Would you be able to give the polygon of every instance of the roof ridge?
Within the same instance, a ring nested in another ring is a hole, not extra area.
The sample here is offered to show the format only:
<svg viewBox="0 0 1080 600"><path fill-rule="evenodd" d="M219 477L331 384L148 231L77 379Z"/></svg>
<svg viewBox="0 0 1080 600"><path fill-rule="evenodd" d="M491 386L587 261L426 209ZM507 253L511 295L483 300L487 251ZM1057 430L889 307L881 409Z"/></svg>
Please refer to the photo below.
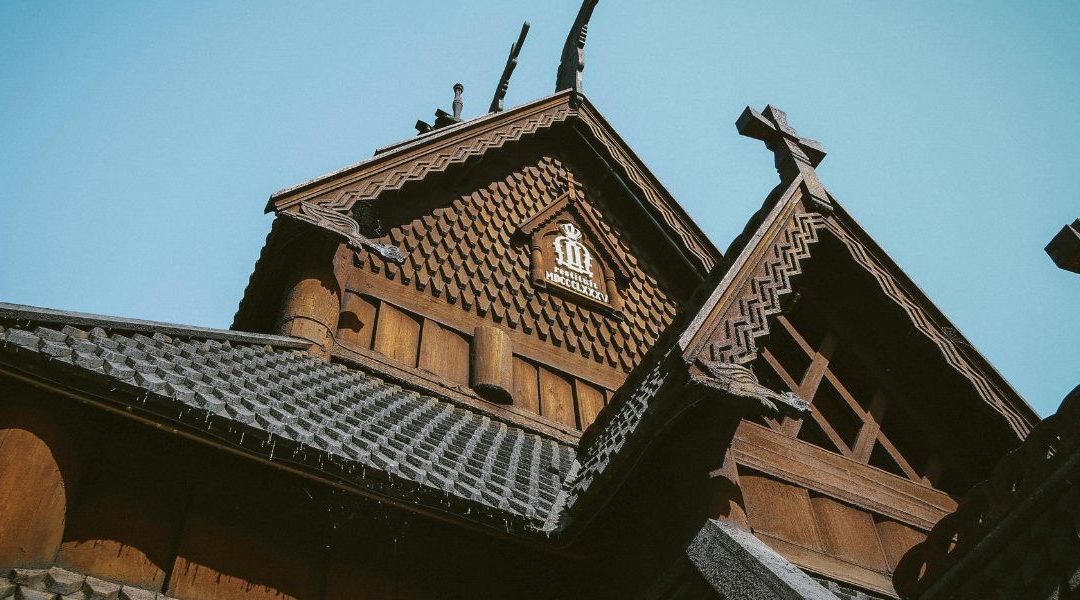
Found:
<svg viewBox="0 0 1080 600"><path fill-rule="evenodd" d="M0 320L9 320L39 323L51 323L65 325L97 327L101 328L142 333L161 333L167 335L181 337L195 337L241 343L266 345L289 349L305 349L312 345L308 341L292 337L178 324L155 321L62 310L28 305L0 302Z"/></svg>

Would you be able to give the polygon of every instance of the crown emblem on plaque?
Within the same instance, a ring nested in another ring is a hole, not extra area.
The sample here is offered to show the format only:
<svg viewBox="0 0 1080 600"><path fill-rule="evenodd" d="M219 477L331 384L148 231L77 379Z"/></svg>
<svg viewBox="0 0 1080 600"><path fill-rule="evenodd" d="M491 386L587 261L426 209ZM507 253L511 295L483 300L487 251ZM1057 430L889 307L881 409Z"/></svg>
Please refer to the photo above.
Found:
<svg viewBox="0 0 1080 600"><path fill-rule="evenodd" d="M572 223L567 222L559 224L559 228L563 235L572 240L579 241L582 237L581 231Z"/></svg>

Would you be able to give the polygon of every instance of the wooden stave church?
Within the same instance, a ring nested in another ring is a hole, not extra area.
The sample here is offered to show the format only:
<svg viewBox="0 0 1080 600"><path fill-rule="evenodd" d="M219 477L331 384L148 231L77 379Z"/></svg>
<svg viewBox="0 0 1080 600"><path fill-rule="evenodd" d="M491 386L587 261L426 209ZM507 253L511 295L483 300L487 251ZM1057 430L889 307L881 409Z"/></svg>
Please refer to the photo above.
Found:
<svg viewBox="0 0 1080 600"><path fill-rule="evenodd" d="M371 159L272 195L266 209L277 215L230 331L0 305L0 538L0 597L292 597L296 598L543 597L768 598L897 597L891 575L963 496L1034 429L1037 415L843 209L815 175L825 151L796 133L780 110L744 111L737 128L773 150L780 182L725 253L719 252L580 90L584 29L593 3L587 0L569 37L555 95L464 121L458 104L415 139L381 149ZM566 223L596 263L586 294L549 275L555 263L551 241Z"/></svg>

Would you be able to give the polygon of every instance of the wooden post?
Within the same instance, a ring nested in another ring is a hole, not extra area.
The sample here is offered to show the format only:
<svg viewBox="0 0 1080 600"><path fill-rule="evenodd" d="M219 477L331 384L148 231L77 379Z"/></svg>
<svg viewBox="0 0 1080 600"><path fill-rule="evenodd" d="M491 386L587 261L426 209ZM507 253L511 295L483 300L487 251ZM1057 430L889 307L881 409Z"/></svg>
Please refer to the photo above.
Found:
<svg viewBox="0 0 1080 600"><path fill-rule="evenodd" d="M621 312L623 308L623 304L615 278L614 273L607 273L605 280L606 291L609 299L609 303L614 311Z"/></svg>
<svg viewBox="0 0 1080 600"><path fill-rule="evenodd" d="M728 447L725 453L722 466L709 474L712 491L712 517L731 521L747 529L748 525L745 509L745 504L736 464L734 460L732 448Z"/></svg>
<svg viewBox="0 0 1080 600"><path fill-rule="evenodd" d="M340 287L334 272L334 253L321 244L313 251L307 247L304 256L288 265L287 283L281 308L275 329L278 334L296 337L311 341L314 345L310 352L322 357L328 357L332 348L341 310Z"/></svg>
<svg viewBox="0 0 1080 600"><path fill-rule="evenodd" d="M492 325L480 325L475 328L472 347L472 387L491 401L506 404L513 403L513 366L512 345L509 335L504 331Z"/></svg>
<svg viewBox="0 0 1080 600"><path fill-rule="evenodd" d="M744 529L749 529L738 468L734 458L733 444L735 433L741 421L741 411L723 411L713 428L711 441L719 445L723 454L722 465L709 473L712 498L711 503L710 517L732 521Z"/></svg>

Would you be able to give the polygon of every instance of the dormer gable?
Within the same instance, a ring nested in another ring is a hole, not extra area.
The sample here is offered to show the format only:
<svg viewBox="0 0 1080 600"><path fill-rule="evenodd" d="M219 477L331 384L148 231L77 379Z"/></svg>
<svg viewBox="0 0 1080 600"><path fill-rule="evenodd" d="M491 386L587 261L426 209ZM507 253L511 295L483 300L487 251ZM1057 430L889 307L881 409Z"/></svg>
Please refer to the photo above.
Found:
<svg viewBox="0 0 1080 600"><path fill-rule="evenodd" d="M235 327L319 337L320 350L333 360L376 361L498 416L570 437L587 427L721 258L710 242L582 95L565 92L517 108L438 129L380 151L370 160L275 194L267 207L279 215L236 317ZM328 307L317 311L289 299L319 297ZM307 286L304 295L288 292L297 285Z"/></svg>

